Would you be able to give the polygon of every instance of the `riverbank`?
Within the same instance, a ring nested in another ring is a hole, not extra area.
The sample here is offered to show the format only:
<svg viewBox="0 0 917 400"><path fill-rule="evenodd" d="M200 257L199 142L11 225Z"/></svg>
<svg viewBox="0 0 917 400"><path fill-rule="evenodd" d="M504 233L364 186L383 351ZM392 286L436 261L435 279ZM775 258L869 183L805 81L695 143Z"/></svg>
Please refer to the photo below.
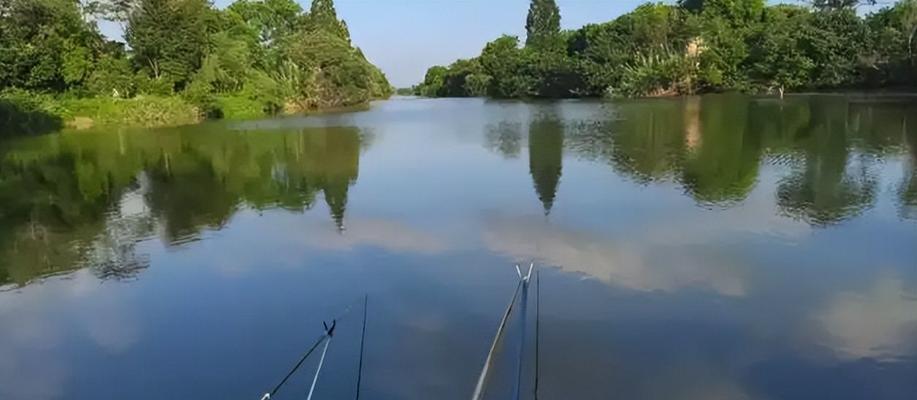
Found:
<svg viewBox="0 0 917 400"><path fill-rule="evenodd" d="M176 96L140 96L130 99L106 98L68 98L21 92L0 95L0 127L5 135L45 133L65 128L84 129L99 126L148 127L176 126L201 122L204 118L197 107Z"/></svg>
<svg viewBox="0 0 917 400"><path fill-rule="evenodd" d="M63 129L81 130L96 127L115 126L119 127L148 128L188 125L202 122L208 119L226 119L239 120L254 119L269 116L260 102L237 96L223 96L215 98L210 110L205 111L179 96L139 96L130 99L108 98L69 98L23 92L9 92L0 95L0 136L48 133ZM317 109L307 109L291 104L278 111L281 116L312 112L331 112L350 111L366 107L368 103L344 107L332 107Z"/></svg>

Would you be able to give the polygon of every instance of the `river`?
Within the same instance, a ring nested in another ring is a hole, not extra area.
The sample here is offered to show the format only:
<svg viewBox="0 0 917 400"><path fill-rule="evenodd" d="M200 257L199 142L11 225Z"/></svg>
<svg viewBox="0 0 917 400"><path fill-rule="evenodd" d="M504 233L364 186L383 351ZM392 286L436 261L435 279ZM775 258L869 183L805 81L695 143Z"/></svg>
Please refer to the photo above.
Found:
<svg viewBox="0 0 917 400"><path fill-rule="evenodd" d="M146 130L113 129L62 133L0 141L0 398L7 400L96 399L256 399L274 386L322 331L322 323L342 314L315 392L318 399L353 399L358 372L363 295L368 302L361 394L362 399L468 399L471 394L495 331L518 280L514 265L534 263L540 283L530 286L527 318L512 315L486 398L510 398L520 364L523 393L532 393L535 372L534 307L538 298L538 391L543 399L914 399L917 383L917 99L841 95L789 96L785 101L725 94L677 99L538 102L402 98L376 103L366 111ZM317 360L313 357L274 398L305 398Z"/></svg>

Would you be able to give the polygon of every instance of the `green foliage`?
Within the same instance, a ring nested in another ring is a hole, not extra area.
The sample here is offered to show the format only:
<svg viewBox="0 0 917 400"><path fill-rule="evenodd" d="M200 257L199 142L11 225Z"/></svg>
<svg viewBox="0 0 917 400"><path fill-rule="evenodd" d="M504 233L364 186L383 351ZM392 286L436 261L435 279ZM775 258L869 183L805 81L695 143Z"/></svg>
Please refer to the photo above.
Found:
<svg viewBox="0 0 917 400"><path fill-rule="evenodd" d="M253 119L263 117L266 112L264 103L256 99L246 96L241 96L236 95L232 96L218 96L213 101L214 105L221 113L221 117L229 119Z"/></svg>
<svg viewBox="0 0 917 400"><path fill-rule="evenodd" d="M133 71L130 62L125 58L117 58L107 55L100 58L95 65L93 71L86 80L85 85L88 92L94 95L127 98L132 96L137 91L137 87Z"/></svg>
<svg viewBox="0 0 917 400"><path fill-rule="evenodd" d="M336 11L332 0L312 0L310 12L308 17L312 29L324 30L346 41L349 46L350 40L350 34L345 22L338 19Z"/></svg>
<svg viewBox="0 0 917 400"><path fill-rule="evenodd" d="M21 90L8 90L0 94L0 131L9 134L38 133L59 129L65 125L81 128L110 125L144 127L190 124L199 121L199 109L177 97L140 96L130 99L107 97L78 98L66 96L39 95Z"/></svg>
<svg viewBox="0 0 917 400"><path fill-rule="evenodd" d="M177 124L187 122L186 110L197 110L207 117L250 116L356 104L390 96L394 91L382 71L370 63L359 49L352 46L346 24L338 19L332 0L316 0L308 15L295 0L238 0L222 11L215 8L210 0L0 0L0 90L17 89L46 94L39 103L50 108L50 115L67 121L78 116L97 123L116 122L121 117L128 126L147 121L154 125L164 124L163 116L174 116ZM40 116L34 102L23 102L25 96L13 95L3 106L8 127L21 125L18 121L33 121ZM124 24L126 44L103 40L95 21L100 18ZM127 105L146 106L149 101L154 99L150 116L127 111ZM461 87L463 76L449 81ZM119 100L132 100L136 95L145 97L133 103ZM177 96L169 101L161 98Z"/></svg>
<svg viewBox="0 0 917 400"><path fill-rule="evenodd" d="M135 62L138 68L145 70L153 79L163 79L174 83L176 89L181 90L200 67L208 45L207 21L208 15L211 11L209 3L205 0L140 0L140 3L130 16L124 37L133 50Z"/></svg>
<svg viewBox="0 0 917 400"><path fill-rule="evenodd" d="M103 97L76 99L70 98L62 98L57 101L56 110L66 121L73 121L77 119L88 119L87 123L100 126L115 125L126 127L147 127L181 125L194 123L200 121L200 111L191 104L178 97L139 96L132 99L105 98Z"/></svg>
<svg viewBox="0 0 917 400"><path fill-rule="evenodd" d="M897 85L914 86L917 77L917 0L905 0L864 17L857 15L855 7L872 1L814 1L812 7L781 5L768 6L766 0L680 0L674 4L647 3L609 22L587 25L574 31L560 32L560 14L554 1L532 0L526 24L528 36L523 49L514 37L504 36L487 44L478 58L474 59L479 69L471 69L461 60L450 67L433 67L415 93L427 96L463 96L485 94L492 97L566 97L615 95L638 96L656 96L728 91L769 92L808 89L840 89Z"/></svg>
<svg viewBox="0 0 917 400"><path fill-rule="evenodd" d="M854 10L848 9L833 11L821 11L812 14L807 28L802 33L807 44L806 48L815 64L815 70L811 80L814 87L839 87L848 86L860 82L857 74L860 63L860 55L867 42L868 33L862 19L857 16Z"/></svg>
<svg viewBox="0 0 917 400"><path fill-rule="evenodd" d="M0 136L27 133L41 133L58 129L62 126L63 120L58 116L49 111L46 96L37 96L31 93L20 90L7 90L0 94Z"/></svg>
<svg viewBox="0 0 917 400"><path fill-rule="evenodd" d="M529 65L529 52L520 48L518 38L513 36L503 36L498 39L487 44L481 54L479 60L485 74L491 77L487 90L488 96L500 98L515 97L526 97L532 95L536 83L534 78L525 71Z"/></svg>
<svg viewBox="0 0 917 400"><path fill-rule="evenodd" d="M618 91L613 93L628 96L663 96L691 92L691 77L694 72L695 59L673 52L660 52L660 53L644 55L624 67Z"/></svg>
<svg viewBox="0 0 917 400"><path fill-rule="evenodd" d="M562 44L560 38L560 11L554 0L532 0L530 6L526 22L526 47L541 50L558 50Z"/></svg>
<svg viewBox="0 0 917 400"><path fill-rule="evenodd" d="M754 33L751 38L754 45L748 60L747 64L751 65L753 80L768 90L776 89L780 91L796 89L809 84L811 75L816 65L805 50L805 44L802 38L798 33L807 28L809 14L808 10L793 6L781 6L770 8L766 11L764 24L769 29L763 29Z"/></svg>
<svg viewBox="0 0 917 400"><path fill-rule="evenodd" d="M292 88L294 92L294 101L303 109L346 106L364 103L381 94L390 93L390 86L378 70L368 62L360 51L351 47L348 41L340 37L335 32L319 29L302 31L286 39L282 45L284 57L299 67L295 75L296 86Z"/></svg>
<svg viewBox="0 0 917 400"><path fill-rule="evenodd" d="M78 4L71 0L6 0L0 4L0 89L14 87L33 90L62 92L78 86L89 73L103 41L93 25L84 21Z"/></svg>
<svg viewBox="0 0 917 400"><path fill-rule="evenodd" d="M415 88L415 94L420 96L435 97L443 96L441 94L443 88L446 74L448 73L448 68L443 66L433 66L428 69L423 82Z"/></svg>

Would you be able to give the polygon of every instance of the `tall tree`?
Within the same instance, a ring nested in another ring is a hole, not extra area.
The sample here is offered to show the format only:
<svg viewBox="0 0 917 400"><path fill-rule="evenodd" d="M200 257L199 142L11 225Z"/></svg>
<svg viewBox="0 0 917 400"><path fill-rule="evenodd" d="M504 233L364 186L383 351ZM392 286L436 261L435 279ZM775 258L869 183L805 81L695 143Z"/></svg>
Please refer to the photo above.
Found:
<svg viewBox="0 0 917 400"><path fill-rule="evenodd" d="M38 90L62 91L79 84L91 72L94 60L103 42L93 23L84 21L79 4L71 0L2 0L0 4L0 89L10 86Z"/></svg>
<svg viewBox="0 0 917 400"><path fill-rule="evenodd" d="M177 89L182 89L191 76L200 66L208 45L207 18L211 9L208 0L141 0L136 9L131 13L124 38L133 50L138 66L148 71L149 75L155 79L167 79L174 83Z"/></svg>
<svg viewBox="0 0 917 400"><path fill-rule="evenodd" d="M529 8L526 25L527 36L526 41L526 46L539 50L549 49L560 42L560 11L554 0L532 0Z"/></svg>
<svg viewBox="0 0 917 400"><path fill-rule="evenodd" d="M348 41L349 44L350 38L349 31L344 21L338 19L334 5L333 0L313 0L312 2L309 16L314 28L326 30Z"/></svg>

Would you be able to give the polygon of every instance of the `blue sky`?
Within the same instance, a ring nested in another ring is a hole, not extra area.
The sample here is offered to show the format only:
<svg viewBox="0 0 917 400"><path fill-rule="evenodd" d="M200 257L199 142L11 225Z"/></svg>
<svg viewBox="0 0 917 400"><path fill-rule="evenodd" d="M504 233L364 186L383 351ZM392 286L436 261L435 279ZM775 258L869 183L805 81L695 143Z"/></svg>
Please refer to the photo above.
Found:
<svg viewBox="0 0 917 400"><path fill-rule="evenodd" d="M348 23L354 43L361 48L369 59L381 68L395 87L405 87L420 82L428 66L449 64L456 59L476 56L487 42L505 33L524 37L525 20L530 0L335 0L338 15ZM635 8L648 0L557 0L561 11L563 28L577 28L585 24L608 21ZM102 23L103 33L111 37L121 37L120 30L115 24ZM221 8L231 4L233 0L214 0L215 5ZM310 0L297 0L305 9L309 9Z"/></svg>

